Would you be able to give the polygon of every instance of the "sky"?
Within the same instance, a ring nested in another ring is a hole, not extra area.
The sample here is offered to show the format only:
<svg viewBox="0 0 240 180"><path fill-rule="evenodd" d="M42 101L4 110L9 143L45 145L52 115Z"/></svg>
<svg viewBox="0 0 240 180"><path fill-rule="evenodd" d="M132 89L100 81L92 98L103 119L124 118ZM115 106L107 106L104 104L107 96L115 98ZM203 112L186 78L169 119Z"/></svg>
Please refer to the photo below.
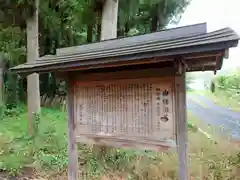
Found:
<svg viewBox="0 0 240 180"><path fill-rule="evenodd" d="M227 27L230 27L240 35L240 0L192 0L190 4L186 9L180 21L177 25L173 25L176 26L182 26L199 23L206 22L207 24L207 31L210 32L219 29ZM226 69L233 68L237 66L239 66L240 68L240 44L239 46L235 48L231 48L229 52L229 59L224 60L223 66L222 69ZM171 27L173 26L172 24Z"/></svg>

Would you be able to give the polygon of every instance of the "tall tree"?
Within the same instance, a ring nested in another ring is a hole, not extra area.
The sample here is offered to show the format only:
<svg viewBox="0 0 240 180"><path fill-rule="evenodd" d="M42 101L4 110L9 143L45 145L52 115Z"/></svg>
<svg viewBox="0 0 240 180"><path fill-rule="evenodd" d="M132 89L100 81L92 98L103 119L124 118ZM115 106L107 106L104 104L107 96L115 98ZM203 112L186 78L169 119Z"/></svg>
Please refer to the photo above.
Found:
<svg viewBox="0 0 240 180"><path fill-rule="evenodd" d="M26 21L27 29L27 60L28 62L35 61L39 56L38 32L38 18L39 0L35 0L31 6L32 10L32 14L31 15L27 17ZM34 124L34 114L40 112L40 97L39 78L39 74L35 73L30 75L27 78L27 83L28 103L28 112L29 130L29 134L32 135L34 134L34 128L33 130Z"/></svg>

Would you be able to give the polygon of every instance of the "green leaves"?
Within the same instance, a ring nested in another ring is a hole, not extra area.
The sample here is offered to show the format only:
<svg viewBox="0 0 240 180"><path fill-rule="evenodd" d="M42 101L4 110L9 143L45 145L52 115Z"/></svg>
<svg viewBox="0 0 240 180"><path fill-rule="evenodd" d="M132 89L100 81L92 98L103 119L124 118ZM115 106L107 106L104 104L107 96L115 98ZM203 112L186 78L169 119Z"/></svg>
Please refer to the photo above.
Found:
<svg viewBox="0 0 240 180"><path fill-rule="evenodd" d="M184 11L189 2L188 0L134 0L130 1L122 0L119 5L119 27L122 28L127 23L130 29L137 29L141 34L150 32L151 31L159 30L163 28L170 23L177 23L180 19L181 15ZM125 36L128 31L126 32L125 30ZM154 29L151 28L154 26Z"/></svg>
<svg viewBox="0 0 240 180"><path fill-rule="evenodd" d="M214 81L216 82L217 86L221 89L240 89L240 70L235 70L237 71L232 72L227 75L221 75L216 77Z"/></svg>
<svg viewBox="0 0 240 180"><path fill-rule="evenodd" d="M19 27L8 26L10 27L4 28L0 23L0 53L2 54L4 62L10 61L12 65L15 65L23 62L25 56L26 51L26 47L22 44L24 41L24 31L23 33Z"/></svg>

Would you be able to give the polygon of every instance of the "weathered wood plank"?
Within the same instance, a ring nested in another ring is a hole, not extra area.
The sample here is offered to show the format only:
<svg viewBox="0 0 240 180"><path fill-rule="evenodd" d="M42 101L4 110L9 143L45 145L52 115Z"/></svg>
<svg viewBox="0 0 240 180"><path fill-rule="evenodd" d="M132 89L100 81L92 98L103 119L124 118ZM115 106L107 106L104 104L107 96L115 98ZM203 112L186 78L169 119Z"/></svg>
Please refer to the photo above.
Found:
<svg viewBox="0 0 240 180"><path fill-rule="evenodd" d="M124 67L128 68L128 66L135 65L147 65L155 63L160 63L169 61L173 61L173 57L167 57L143 58L145 57L141 58L141 57L136 59L136 57L132 58L128 58L120 60L121 59L108 58L104 58L101 63L96 63L98 62L89 60L87 61L82 61L76 62L76 64L71 65L65 68L60 68L59 71L75 71L80 70L78 71L85 70L89 70L107 68Z"/></svg>
<svg viewBox="0 0 240 180"><path fill-rule="evenodd" d="M67 101L68 109L68 180L78 180L78 155L76 137L76 122L74 116L74 86L72 81L71 78L69 78L68 83L68 103Z"/></svg>
<svg viewBox="0 0 240 180"><path fill-rule="evenodd" d="M174 95L175 101L175 113L176 127L176 131L177 137L176 135L177 142L177 146L179 165L179 180L188 180L188 148L187 150L188 144L187 124L186 109L186 96L185 75L185 68L181 64L179 61L179 67L180 65L182 70L181 74L175 77L175 97Z"/></svg>
<svg viewBox="0 0 240 180"><path fill-rule="evenodd" d="M169 84L174 83L174 77L169 76L163 77L157 77L145 78L147 77L140 78L136 78L138 79L132 78L114 79L114 73L111 80L109 77L109 80L105 80L100 77L102 79L93 80L92 81L87 79L86 80L83 78L82 80L76 81L74 83L75 85L88 86L104 85L106 84L113 83L117 82L117 84L130 84L128 83L143 84L147 83L156 84ZM104 74L103 77L105 77ZM85 77L87 78L87 76Z"/></svg>
<svg viewBox="0 0 240 180"><path fill-rule="evenodd" d="M176 74L176 69L175 69L172 67L167 67L163 68L154 68L138 70L126 70L114 72L109 72L93 73L89 74L78 72L74 73L75 80L82 81L91 81L108 80L127 79L141 78L160 77L172 76Z"/></svg>
<svg viewBox="0 0 240 180"><path fill-rule="evenodd" d="M85 143L88 144L92 144L101 145L112 147L129 149L138 150L144 150L161 151L159 152L174 150L176 149L176 145L174 141L156 140L149 139L129 138L130 137L125 138L101 136L87 135L80 135L82 136L77 136L77 142Z"/></svg>

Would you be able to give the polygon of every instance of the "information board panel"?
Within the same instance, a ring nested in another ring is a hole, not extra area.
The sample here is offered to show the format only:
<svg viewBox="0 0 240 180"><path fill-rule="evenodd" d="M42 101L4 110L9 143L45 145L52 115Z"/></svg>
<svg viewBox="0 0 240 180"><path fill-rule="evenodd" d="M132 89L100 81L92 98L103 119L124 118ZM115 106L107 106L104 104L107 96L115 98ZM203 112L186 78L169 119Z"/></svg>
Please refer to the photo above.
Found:
<svg viewBox="0 0 240 180"><path fill-rule="evenodd" d="M81 82L76 82L74 87L75 101L75 115L77 126L77 141L82 143L103 144L110 146L136 148L158 150L164 148L170 148L175 146L175 130L174 126L175 124L173 112L173 79L169 78L148 78L144 79L130 79L109 81Z"/></svg>

